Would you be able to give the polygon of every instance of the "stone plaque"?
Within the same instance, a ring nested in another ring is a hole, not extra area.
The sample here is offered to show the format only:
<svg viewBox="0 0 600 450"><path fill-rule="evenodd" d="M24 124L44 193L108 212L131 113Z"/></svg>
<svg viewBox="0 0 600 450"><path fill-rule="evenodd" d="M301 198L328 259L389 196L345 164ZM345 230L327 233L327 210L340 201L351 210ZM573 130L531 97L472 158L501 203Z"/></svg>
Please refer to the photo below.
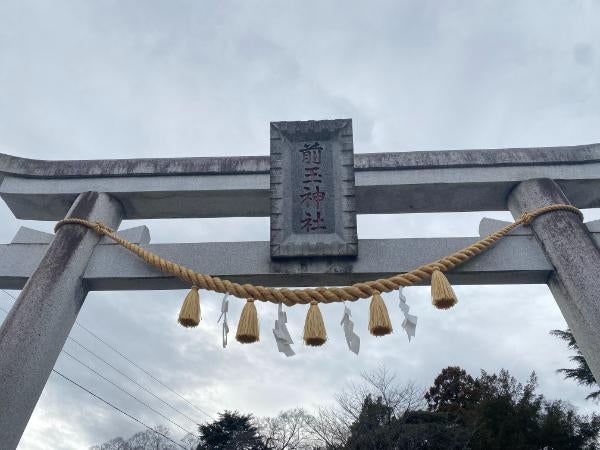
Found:
<svg viewBox="0 0 600 450"><path fill-rule="evenodd" d="M271 235L271 257L357 256L357 240L354 186L354 162L352 124L351 119L316 121L272 122L270 129Z"/></svg>

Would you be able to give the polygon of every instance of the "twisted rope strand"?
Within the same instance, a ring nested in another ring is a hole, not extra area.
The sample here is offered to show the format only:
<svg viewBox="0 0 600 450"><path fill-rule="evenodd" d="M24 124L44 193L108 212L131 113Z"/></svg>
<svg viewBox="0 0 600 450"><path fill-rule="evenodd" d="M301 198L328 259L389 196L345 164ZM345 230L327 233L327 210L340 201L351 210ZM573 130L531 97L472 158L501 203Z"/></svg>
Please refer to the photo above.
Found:
<svg viewBox="0 0 600 450"><path fill-rule="evenodd" d="M446 272L467 261L486 250L517 227L530 224L534 219L548 212L562 210L576 213L583 221L583 216L580 210L572 205L562 204L555 204L524 213L514 222L467 247L442 258L416 268L403 274L398 274L388 278L374 280L343 287L324 287L297 289L275 288L236 283L218 277L196 272L191 269L164 258L120 237L114 230L100 222L94 222L78 218L69 218L59 221L55 227L55 232L61 227L68 224L77 224L93 229L97 234L106 236L142 259L148 264L164 272L202 289L229 294L242 299L250 298L275 303L283 303L289 306L296 304L307 304L313 301L324 303L347 301L355 301L362 298L369 298L376 292L390 292L396 290L401 286L411 286L429 279L435 270Z"/></svg>

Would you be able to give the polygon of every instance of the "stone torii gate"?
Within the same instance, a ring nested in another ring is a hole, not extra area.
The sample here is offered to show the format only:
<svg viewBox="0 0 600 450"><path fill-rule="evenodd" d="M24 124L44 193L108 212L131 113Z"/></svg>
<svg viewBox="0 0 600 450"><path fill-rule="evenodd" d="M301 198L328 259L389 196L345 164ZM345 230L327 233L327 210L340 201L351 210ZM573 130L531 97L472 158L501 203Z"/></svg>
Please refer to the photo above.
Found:
<svg viewBox="0 0 600 450"><path fill-rule="evenodd" d="M351 120L282 122L271 124L271 157L198 157L194 158L68 161L38 161L0 154L0 195L17 219L55 221L71 217L101 221L116 230L122 220L137 219L271 216L271 242L245 242L174 244L151 244L148 229L139 226L119 234L156 253L198 271L237 281L274 286L344 285L404 272L469 245L478 238L357 239L355 214L417 213L510 210L513 215L561 202L583 208L600 208L600 144L569 147L353 154ZM187 285L149 266L128 251L82 226L66 225L53 235L21 227L10 244L0 245L0 288L22 290L0 330L0 441L2 448L15 448L89 290L181 289ZM583 224L578 215L568 211L553 211L537 218L531 226L514 231L488 251L447 274L454 284L547 283L596 378L600 380L600 221ZM499 221L482 219L479 235L486 235L504 224Z"/></svg>

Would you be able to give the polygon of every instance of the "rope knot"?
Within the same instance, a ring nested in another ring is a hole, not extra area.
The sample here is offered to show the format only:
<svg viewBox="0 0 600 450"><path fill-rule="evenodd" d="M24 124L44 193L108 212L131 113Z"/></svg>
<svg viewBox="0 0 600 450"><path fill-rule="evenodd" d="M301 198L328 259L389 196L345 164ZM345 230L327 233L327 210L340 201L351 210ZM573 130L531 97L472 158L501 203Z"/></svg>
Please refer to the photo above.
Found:
<svg viewBox="0 0 600 450"><path fill-rule="evenodd" d="M104 230L104 226L100 221L96 221L93 225L93 229L97 234L102 235Z"/></svg>
<svg viewBox="0 0 600 450"><path fill-rule="evenodd" d="M522 213L519 219L520 222L525 225L530 225L532 221L536 218L536 216L526 211Z"/></svg>

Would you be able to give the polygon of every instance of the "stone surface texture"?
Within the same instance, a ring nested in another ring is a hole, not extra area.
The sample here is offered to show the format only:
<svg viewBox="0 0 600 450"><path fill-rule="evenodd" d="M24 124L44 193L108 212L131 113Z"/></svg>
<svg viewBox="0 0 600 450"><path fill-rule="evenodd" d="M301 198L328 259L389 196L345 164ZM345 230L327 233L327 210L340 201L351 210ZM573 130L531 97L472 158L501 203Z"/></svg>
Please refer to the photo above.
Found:
<svg viewBox="0 0 600 450"><path fill-rule="evenodd" d="M407 271L472 244L479 236L455 238L359 239L359 257L351 259L319 258L271 261L268 241L256 242L220 242L164 244L141 244L147 249L197 271L227 278L233 281L275 286L345 285L350 283L385 277ZM448 274L453 284L544 284L553 270L536 239L530 234L511 234L485 253L458 267ZM147 265L139 258L117 245L103 244L96 247L84 273L83 278L90 290L177 289L187 288L186 284ZM0 244L0 289L21 289L41 260L47 248L45 244ZM593 233L594 242L600 243L600 232Z"/></svg>
<svg viewBox="0 0 600 450"><path fill-rule="evenodd" d="M46 251L38 267L24 287L0 329L0 448L13 450L17 445L86 296L88 289L82 276L99 238L95 231L76 225L66 225L59 229L52 242L46 247ZM113 227L119 226L122 213L120 204L107 195L93 192L83 192L68 213L68 217L79 217L91 220L101 220Z"/></svg>
<svg viewBox="0 0 600 450"><path fill-rule="evenodd" d="M600 294L600 251L597 243L576 213L565 211L555 211L539 217L530 225L543 251L555 270L551 273L547 282L563 315L596 379L600 381ZM540 179L523 182L511 193L508 204L513 216L518 217L522 212L557 203L569 203L569 200L554 180Z"/></svg>
<svg viewBox="0 0 600 450"><path fill-rule="evenodd" d="M271 122L271 170L270 174L271 200L270 222L271 242L271 256L275 258L331 256L357 256L357 243L352 124L350 119L336 120L288 122Z"/></svg>
<svg viewBox="0 0 600 450"><path fill-rule="evenodd" d="M17 218L36 220L61 220L80 192L91 190L109 193L123 204L126 219L205 217L266 217L270 215L269 157L246 157L111 160L103 161L36 161L0 154L0 194ZM567 147L382 153L354 154L356 208L357 214L370 214L506 210L506 197L519 182L536 178L553 178L576 206L583 208L600 207L600 144Z"/></svg>

